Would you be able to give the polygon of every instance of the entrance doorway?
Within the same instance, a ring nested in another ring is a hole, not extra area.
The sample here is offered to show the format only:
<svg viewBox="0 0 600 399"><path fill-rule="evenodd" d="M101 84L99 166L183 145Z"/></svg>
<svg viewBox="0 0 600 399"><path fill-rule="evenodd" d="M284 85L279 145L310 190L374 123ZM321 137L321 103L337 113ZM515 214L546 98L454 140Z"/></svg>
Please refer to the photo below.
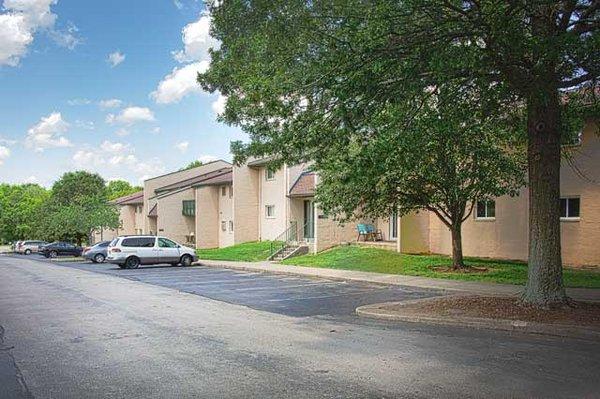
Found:
<svg viewBox="0 0 600 399"><path fill-rule="evenodd" d="M305 239L314 239L314 228L315 230L314 223L314 200L304 200L303 206L304 212L304 222L303 235Z"/></svg>
<svg viewBox="0 0 600 399"><path fill-rule="evenodd" d="M389 225L389 236L390 240L394 240L398 238L398 213L395 209L390 216Z"/></svg>

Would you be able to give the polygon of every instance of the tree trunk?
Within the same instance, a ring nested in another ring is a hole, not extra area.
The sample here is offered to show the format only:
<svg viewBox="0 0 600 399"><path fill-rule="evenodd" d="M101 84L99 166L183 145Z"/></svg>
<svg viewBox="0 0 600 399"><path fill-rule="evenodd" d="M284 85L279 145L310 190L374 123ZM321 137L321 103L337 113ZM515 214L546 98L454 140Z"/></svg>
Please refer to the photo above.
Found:
<svg viewBox="0 0 600 399"><path fill-rule="evenodd" d="M534 94L528 99L528 168L529 190L529 255L528 280L522 298L524 302L540 306L549 307L561 305L568 303L563 283L561 254L560 219L560 188L561 118L558 91L552 88L541 90L544 95Z"/></svg>
<svg viewBox="0 0 600 399"><path fill-rule="evenodd" d="M459 222L458 226L454 225L450 228L451 232L452 240L452 251L453 269L462 269L467 267L464 263L462 249L462 242L461 225Z"/></svg>

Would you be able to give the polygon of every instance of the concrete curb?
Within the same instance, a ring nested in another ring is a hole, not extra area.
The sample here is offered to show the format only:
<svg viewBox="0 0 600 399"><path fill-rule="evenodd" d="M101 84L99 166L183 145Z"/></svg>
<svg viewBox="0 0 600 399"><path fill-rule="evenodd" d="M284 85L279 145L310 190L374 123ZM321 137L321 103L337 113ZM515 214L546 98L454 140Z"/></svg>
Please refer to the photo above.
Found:
<svg viewBox="0 0 600 399"><path fill-rule="evenodd" d="M355 310L358 316L382 320L460 327L465 327L479 329L488 329L513 332L582 339L594 341L600 341L600 330L571 325L545 324L541 323L502 319L495 319L455 316L451 317L403 314L399 311L391 311L386 308L390 306L402 306L436 300L438 297L428 298L398 302L391 302L360 306Z"/></svg>

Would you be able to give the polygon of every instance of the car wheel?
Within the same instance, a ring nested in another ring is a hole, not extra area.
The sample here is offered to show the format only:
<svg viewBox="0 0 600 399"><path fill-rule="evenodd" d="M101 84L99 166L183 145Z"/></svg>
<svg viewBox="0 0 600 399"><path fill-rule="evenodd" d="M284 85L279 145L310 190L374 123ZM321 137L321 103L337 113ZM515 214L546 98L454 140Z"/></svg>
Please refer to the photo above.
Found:
<svg viewBox="0 0 600 399"><path fill-rule="evenodd" d="M139 267L140 263L140 262L139 258L138 258L134 256L127 258L125 265L127 269L135 269Z"/></svg>
<svg viewBox="0 0 600 399"><path fill-rule="evenodd" d="M29 249L26 249L24 253L25 255L29 255L33 252Z"/></svg>
<svg viewBox="0 0 600 399"><path fill-rule="evenodd" d="M181 265L186 267L191 265L193 261L192 257L189 255L183 255L181 258L181 262L180 260Z"/></svg>
<svg viewBox="0 0 600 399"><path fill-rule="evenodd" d="M105 259L105 256L103 254L99 253L100 254L96 254L93 259L96 263L104 263Z"/></svg>
<svg viewBox="0 0 600 399"><path fill-rule="evenodd" d="M49 253L49 257L52 258L56 258L58 255L57 251L50 251Z"/></svg>

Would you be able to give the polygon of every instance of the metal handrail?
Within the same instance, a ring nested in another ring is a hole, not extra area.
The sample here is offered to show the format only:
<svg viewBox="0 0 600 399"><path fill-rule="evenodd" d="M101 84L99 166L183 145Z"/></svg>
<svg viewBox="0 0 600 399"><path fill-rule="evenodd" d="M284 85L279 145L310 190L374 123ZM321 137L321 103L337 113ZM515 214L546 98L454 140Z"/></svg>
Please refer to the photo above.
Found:
<svg viewBox="0 0 600 399"><path fill-rule="evenodd" d="M297 222L291 220L290 225L286 230L273 240L270 243L270 248L269 259L273 257L276 253L286 247L290 242L297 241L299 236Z"/></svg>

